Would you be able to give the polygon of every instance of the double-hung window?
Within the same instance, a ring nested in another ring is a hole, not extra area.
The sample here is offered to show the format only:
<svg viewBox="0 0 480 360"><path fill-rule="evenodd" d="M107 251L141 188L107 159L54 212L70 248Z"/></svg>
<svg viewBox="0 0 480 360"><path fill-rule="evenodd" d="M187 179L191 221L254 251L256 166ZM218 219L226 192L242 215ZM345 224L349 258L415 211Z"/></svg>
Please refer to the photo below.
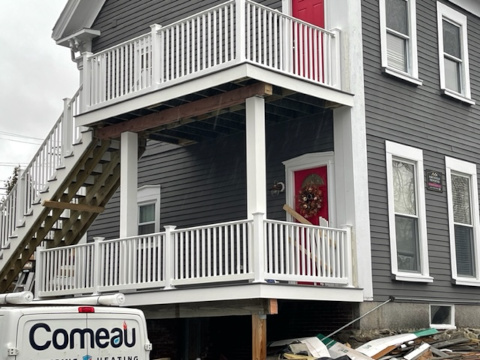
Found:
<svg viewBox="0 0 480 360"><path fill-rule="evenodd" d="M440 80L440 86L443 93L447 95L470 104L475 104L471 99L469 71L467 29L467 17L460 13L441 3L437 2L437 15L438 37Z"/></svg>
<svg viewBox="0 0 480 360"><path fill-rule="evenodd" d="M426 220L423 165L423 154L422 150L387 141L386 146L386 162L388 193L388 207L392 274L396 280L430 282L434 280L429 276Z"/></svg>
<svg viewBox="0 0 480 360"><path fill-rule="evenodd" d="M446 165L446 174L449 217L449 229L451 256L452 276L454 283L461 285L469 285L480 286L480 275L478 261L480 254L478 245L479 217L478 203L477 174L476 164L446 157L445 161Z"/></svg>
<svg viewBox="0 0 480 360"><path fill-rule="evenodd" d="M152 233L160 232L160 186L156 185L147 185L137 189L138 217L138 235L142 235Z"/></svg>
<svg viewBox="0 0 480 360"><path fill-rule="evenodd" d="M385 72L389 74L411 82L417 85L423 84L418 78L417 43L416 26L416 0L379 0L381 36L382 66Z"/></svg>

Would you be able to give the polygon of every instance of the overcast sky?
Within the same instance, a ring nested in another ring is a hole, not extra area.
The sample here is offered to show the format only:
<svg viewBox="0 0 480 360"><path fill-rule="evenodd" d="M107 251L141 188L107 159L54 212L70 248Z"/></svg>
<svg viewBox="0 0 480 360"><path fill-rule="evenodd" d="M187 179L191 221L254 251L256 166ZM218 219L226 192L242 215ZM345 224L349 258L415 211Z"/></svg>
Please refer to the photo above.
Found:
<svg viewBox="0 0 480 360"><path fill-rule="evenodd" d="M78 71L75 64L71 61L69 49L56 45L51 36L53 27L68 0L0 0L0 188L4 188L4 181L12 174L15 164L26 166L31 160L38 149L41 142L52 128L62 112L64 98L72 97L78 87Z"/></svg>

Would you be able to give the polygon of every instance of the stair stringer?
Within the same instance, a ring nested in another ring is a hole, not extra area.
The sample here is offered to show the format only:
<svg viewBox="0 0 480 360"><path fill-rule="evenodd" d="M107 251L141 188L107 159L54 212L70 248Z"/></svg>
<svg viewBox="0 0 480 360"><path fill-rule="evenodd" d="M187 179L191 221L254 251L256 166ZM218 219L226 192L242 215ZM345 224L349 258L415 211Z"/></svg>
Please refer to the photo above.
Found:
<svg viewBox="0 0 480 360"><path fill-rule="evenodd" d="M65 210L47 208L42 205L45 200L60 200L69 202L77 195L77 191L84 185L81 180L88 177L107 151L111 143L109 140L100 142L100 147L98 140L93 139L92 132L85 132L82 137L82 142L74 146L74 155L65 158L64 166L58 169L55 179L50 182L48 191L39 194L39 202L34 205L31 213L26 216L24 226L16 229L15 236L10 239L9 247L2 250L0 262L0 292L6 292L32 255L37 247L44 241ZM98 214L94 216L82 215L84 219L80 226L70 220L76 216L72 216L61 222L70 221L69 225L73 230L70 235L66 233L67 228L62 227L62 232L68 240L65 244L74 244L80 239ZM98 189L99 201L94 195L90 195L90 200L101 206L105 205L118 187L120 173L118 168L106 181L106 188ZM57 235L48 247L64 245ZM119 167L119 156L116 156L116 164L109 166L114 168Z"/></svg>

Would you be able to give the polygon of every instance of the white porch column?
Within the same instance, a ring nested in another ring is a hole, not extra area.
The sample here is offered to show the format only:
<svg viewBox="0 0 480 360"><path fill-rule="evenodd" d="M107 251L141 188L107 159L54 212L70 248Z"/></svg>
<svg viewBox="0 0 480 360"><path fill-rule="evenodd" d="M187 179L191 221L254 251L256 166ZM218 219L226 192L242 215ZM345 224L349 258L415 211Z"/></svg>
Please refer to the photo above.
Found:
<svg viewBox="0 0 480 360"><path fill-rule="evenodd" d="M120 237L127 237L137 235L138 217L137 197L138 177L138 133L124 132L121 135L121 155L120 210Z"/></svg>
<svg viewBox="0 0 480 360"><path fill-rule="evenodd" d="M266 214L266 199L267 193L266 186L266 158L265 125L265 103L264 98L257 96L246 99L246 152L247 174L247 218L252 219L254 213L261 213Z"/></svg>

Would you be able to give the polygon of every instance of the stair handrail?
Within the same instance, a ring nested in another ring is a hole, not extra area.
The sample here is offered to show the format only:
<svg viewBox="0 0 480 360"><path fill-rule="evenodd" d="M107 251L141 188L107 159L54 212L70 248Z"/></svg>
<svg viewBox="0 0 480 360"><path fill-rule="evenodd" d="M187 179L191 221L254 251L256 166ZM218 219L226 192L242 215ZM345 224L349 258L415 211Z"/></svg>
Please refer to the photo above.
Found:
<svg viewBox="0 0 480 360"><path fill-rule="evenodd" d="M68 155L72 144L79 139L80 133L76 126L74 126L74 118L80 110L79 103L82 88L81 86L71 98L64 99L64 110L48 134L29 164L19 175L15 185L0 205L0 252L9 245L11 238L15 236L16 228L24 224L24 217L33 211L32 206L40 201L40 194L48 189L48 182L54 178L56 170L63 165L63 158Z"/></svg>

